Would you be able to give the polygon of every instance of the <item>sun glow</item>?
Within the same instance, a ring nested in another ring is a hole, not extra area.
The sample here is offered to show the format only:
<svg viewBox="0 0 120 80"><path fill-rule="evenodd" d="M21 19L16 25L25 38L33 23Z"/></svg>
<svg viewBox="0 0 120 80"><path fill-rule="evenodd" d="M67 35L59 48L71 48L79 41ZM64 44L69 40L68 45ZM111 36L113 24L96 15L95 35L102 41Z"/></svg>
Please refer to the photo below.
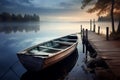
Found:
<svg viewBox="0 0 120 80"><path fill-rule="evenodd" d="M46 16L41 16L41 20L46 21L65 21L72 22L85 21L90 21L88 20L93 19L97 20L97 15L95 13L91 14L84 12L75 12L73 13L68 13L68 15L64 14L60 15L52 15L48 16L50 15Z"/></svg>

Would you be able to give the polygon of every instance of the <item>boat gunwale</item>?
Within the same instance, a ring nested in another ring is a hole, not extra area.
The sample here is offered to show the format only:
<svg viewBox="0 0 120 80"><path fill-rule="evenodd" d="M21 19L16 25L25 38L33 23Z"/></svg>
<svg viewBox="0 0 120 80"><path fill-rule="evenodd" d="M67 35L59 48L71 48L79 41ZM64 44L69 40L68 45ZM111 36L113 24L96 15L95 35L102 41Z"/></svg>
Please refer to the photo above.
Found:
<svg viewBox="0 0 120 80"><path fill-rule="evenodd" d="M44 55L40 54L42 55L38 54L20 54L23 55L31 56L38 57L46 59L56 56L56 55L66 51L71 48L79 42L77 41L70 46L66 48L55 53L48 53L53 55ZM44 52L47 53L49 52ZM42 51L41 50L41 52L42 52ZM45 56L46 56L46 57L45 58Z"/></svg>

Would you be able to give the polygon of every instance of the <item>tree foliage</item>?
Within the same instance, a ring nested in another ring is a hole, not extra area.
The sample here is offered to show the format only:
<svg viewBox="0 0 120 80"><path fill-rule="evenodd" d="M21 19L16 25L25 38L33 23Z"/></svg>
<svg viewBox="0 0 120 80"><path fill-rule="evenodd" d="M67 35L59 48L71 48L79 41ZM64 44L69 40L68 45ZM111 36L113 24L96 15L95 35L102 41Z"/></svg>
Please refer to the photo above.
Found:
<svg viewBox="0 0 120 80"><path fill-rule="evenodd" d="M95 5L91 8L89 8L87 12L91 13L96 12L97 12L98 17L99 16L103 14L110 15L111 17L111 22L112 24L111 28L112 26L112 31L111 35L113 35L113 36L117 34L118 36L119 37L116 37L120 39L120 0L83 0L82 3L82 7L80 8L84 9L87 5L91 5L89 4L93 2L94 4ZM115 30L114 23L114 16L116 13L119 20L118 28L116 32Z"/></svg>
<svg viewBox="0 0 120 80"><path fill-rule="evenodd" d="M96 3L95 4L92 8L88 9L88 11L86 11L90 13L97 12L97 15L108 14L110 14L111 4L112 6L112 0L83 0L82 3L82 7L81 8L83 9L92 2L92 3ZM120 0L114 0L115 4L114 2L114 13L120 14Z"/></svg>

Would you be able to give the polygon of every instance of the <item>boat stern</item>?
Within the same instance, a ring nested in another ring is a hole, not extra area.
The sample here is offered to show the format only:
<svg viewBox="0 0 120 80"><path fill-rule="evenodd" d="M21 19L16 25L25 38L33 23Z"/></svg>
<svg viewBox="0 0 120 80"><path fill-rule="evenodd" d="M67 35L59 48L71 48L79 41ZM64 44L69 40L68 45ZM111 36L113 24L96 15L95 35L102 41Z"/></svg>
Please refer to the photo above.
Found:
<svg viewBox="0 0 120 80"><path fill-rule="evenodd" d="M20 61L25 68L30 71L40 71L42 68L43 70L44 58L37 57L29 55L23 54L19 54L21 53L17 54L18 57Z"/></svg>

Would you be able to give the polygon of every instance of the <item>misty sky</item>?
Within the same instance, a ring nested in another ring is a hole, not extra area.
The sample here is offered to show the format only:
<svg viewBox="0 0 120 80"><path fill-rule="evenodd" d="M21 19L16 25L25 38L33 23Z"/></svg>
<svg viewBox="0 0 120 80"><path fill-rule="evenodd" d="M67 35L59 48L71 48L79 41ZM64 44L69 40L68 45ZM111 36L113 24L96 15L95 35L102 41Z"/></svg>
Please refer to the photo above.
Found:
<svg viewBox="0 0 120 80"><path fill-rule="evenodd" d="M23 14L27 13L28 14L35 13L39 15L40 15L41 20L54 21L81 21L85 20L90 21L88 20L92 18L96 18L95 14L92 14L92 15L85 12L87 10L81 10L81 0L0 0L0 12L6 12L15 13L19 14L19 13Z"/></svg>

